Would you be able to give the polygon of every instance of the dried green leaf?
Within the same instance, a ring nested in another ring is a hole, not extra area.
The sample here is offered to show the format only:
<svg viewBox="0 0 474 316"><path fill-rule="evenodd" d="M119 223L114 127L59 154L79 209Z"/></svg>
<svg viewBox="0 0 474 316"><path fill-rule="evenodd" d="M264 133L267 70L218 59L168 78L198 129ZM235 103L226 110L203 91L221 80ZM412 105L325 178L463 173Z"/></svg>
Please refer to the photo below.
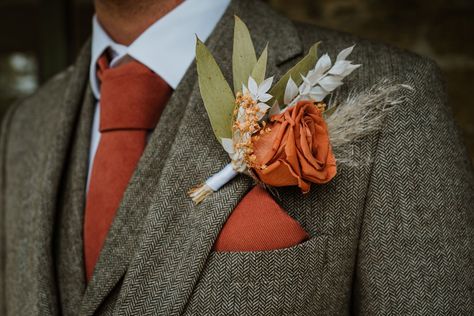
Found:
<svg viewBox="0 0 474 316"><path fill-rule="evenodd" d="M302 81L301 75L306 75L315 65L317 61L317 49L320 43L318 42L311 47L307 55L299 62L284 75L272 89L269 93L274 96L274 100L278 100L279 104L283 104L284 99L284 95L287 83L290 77L294 80L297 85L301 85Z"/></svg>
<svg viewBox="0 0 474 316"><path fill-rule="evenodd" d="M233 53L233 72L234 92L236 93L242 89L242 84L247 84L248 79L257 63L257 59L250 33L247 27L241 19L235 16L234 40Z"/></svg>
<svg viewBox="0 0 474 316"><path fill-rule="evenodd" d="M226 81L217 63L212 55L205 45L197 38L196 51L196 55L198 78L201 95L212 126L214 132L219 142L224 138L232 138L232 116L234 107L235 99L234 95L229 85Z"/></svg>
<svg viewBox="0 0 474 316"><path fill-rule="evenodd" d="M251 76L256 80L257 84L261 84L264 80L265 78L267 65L268 55L268 44L263 51L256 64L252 72Z"/></svg>

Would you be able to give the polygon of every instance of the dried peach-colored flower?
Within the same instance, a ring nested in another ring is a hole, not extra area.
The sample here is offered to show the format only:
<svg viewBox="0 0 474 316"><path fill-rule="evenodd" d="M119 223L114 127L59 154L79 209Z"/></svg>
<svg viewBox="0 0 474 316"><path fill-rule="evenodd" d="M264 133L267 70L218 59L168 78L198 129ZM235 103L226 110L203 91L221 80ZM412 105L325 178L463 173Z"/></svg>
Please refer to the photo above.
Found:
<svg viewBox="0 0 474 316"><path fill-rule="evenodd" d="M331 180L336 175L336 163L330 143L326 124L322 115L324 107L311 101L301 101L283 113L272 116L264 132L253 138L254 160L252 164L254 173L263 183L273 186L287 186L296 185L305 193L309 192L311 183L322 184Z"/></svg>

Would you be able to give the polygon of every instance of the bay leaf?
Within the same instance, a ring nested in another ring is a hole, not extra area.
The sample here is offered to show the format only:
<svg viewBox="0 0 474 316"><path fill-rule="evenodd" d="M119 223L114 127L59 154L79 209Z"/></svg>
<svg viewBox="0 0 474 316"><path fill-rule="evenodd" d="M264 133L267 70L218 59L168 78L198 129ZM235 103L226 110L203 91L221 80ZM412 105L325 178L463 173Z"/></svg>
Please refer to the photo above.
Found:
<svg viewBox="0 0 474 316"><path fill-rule="evenodd" d="M257 63L257 59L256 54L249 30L243 21L239 17L235 16L234 40L232 61L234 92L236 93L242 90L242 84L247 84L248 79Z"/></svg>
<svg viewBox="0 0 474 316"><path fill-rule="evenodd" d="M196 58L199 86L202 98L211 123L213 131L219 142L224 138L232 138L232 119L235 102L235 97L220 68L212 55L203 42L197 39L196 50Z"/></svg>
<svg viewBox="0 0 474 316"><path fill-rule="evenodd" d="M256 64L253 70L251 75L256 81L259 85L264 81L266 74L267 63L268 57L268 44L263 51Z"/></svg>

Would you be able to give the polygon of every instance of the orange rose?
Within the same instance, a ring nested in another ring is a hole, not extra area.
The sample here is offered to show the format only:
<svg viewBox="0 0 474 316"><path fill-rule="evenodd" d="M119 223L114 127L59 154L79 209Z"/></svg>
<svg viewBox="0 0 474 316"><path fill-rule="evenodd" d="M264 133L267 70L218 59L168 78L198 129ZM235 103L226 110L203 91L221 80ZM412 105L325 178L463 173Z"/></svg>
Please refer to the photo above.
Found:
<svg viewBox="0 0 474 316"><path fill-rule="evenodd" d="M272 116L267 126L271 129L253 138L253 150L254 166L260 166L253 169L258 178L264 183L273 186L286 186L297 185L306 194L310 189L310 183L324 184L331 180L336 175L336 162L331 148L326 124L322 115L323 110L311 101L301 101L283 113Z"/></svg>

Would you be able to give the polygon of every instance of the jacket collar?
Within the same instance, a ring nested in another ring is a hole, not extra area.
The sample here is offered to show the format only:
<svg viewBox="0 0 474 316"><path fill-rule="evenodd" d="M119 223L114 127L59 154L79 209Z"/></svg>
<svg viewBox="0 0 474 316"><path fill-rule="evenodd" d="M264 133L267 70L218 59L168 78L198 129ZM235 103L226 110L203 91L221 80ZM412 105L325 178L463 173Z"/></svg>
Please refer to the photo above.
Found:
<svg viewBox="0 0 474 316"><path fill-rule="evenodd" d="M218 233L231 211L252 185L252 180L242 175L196 207L185 192L219 170L228 162L228 157L214 137L200 97L194 62L175 91L160 119L160 123L151 136L149 143L129 184L96 266L95 272L82 299L81 314L93 314L114 287L123 280L116 308L123 308L122 303L133 310L135 299L153 288L153 298L159 301L157 314L172 314L183 310L202 269ZM226 78L231 82L231 69L234 14L239 16L250 28L257 51L261 52L268 42L270 47L268 72L279 75L278 65L287 61L302 53L302 46L292 23L274 12L261 1L233 0L222 18L206 43L220 65ZM147 286L136 287L137 281Z"/></svg>

